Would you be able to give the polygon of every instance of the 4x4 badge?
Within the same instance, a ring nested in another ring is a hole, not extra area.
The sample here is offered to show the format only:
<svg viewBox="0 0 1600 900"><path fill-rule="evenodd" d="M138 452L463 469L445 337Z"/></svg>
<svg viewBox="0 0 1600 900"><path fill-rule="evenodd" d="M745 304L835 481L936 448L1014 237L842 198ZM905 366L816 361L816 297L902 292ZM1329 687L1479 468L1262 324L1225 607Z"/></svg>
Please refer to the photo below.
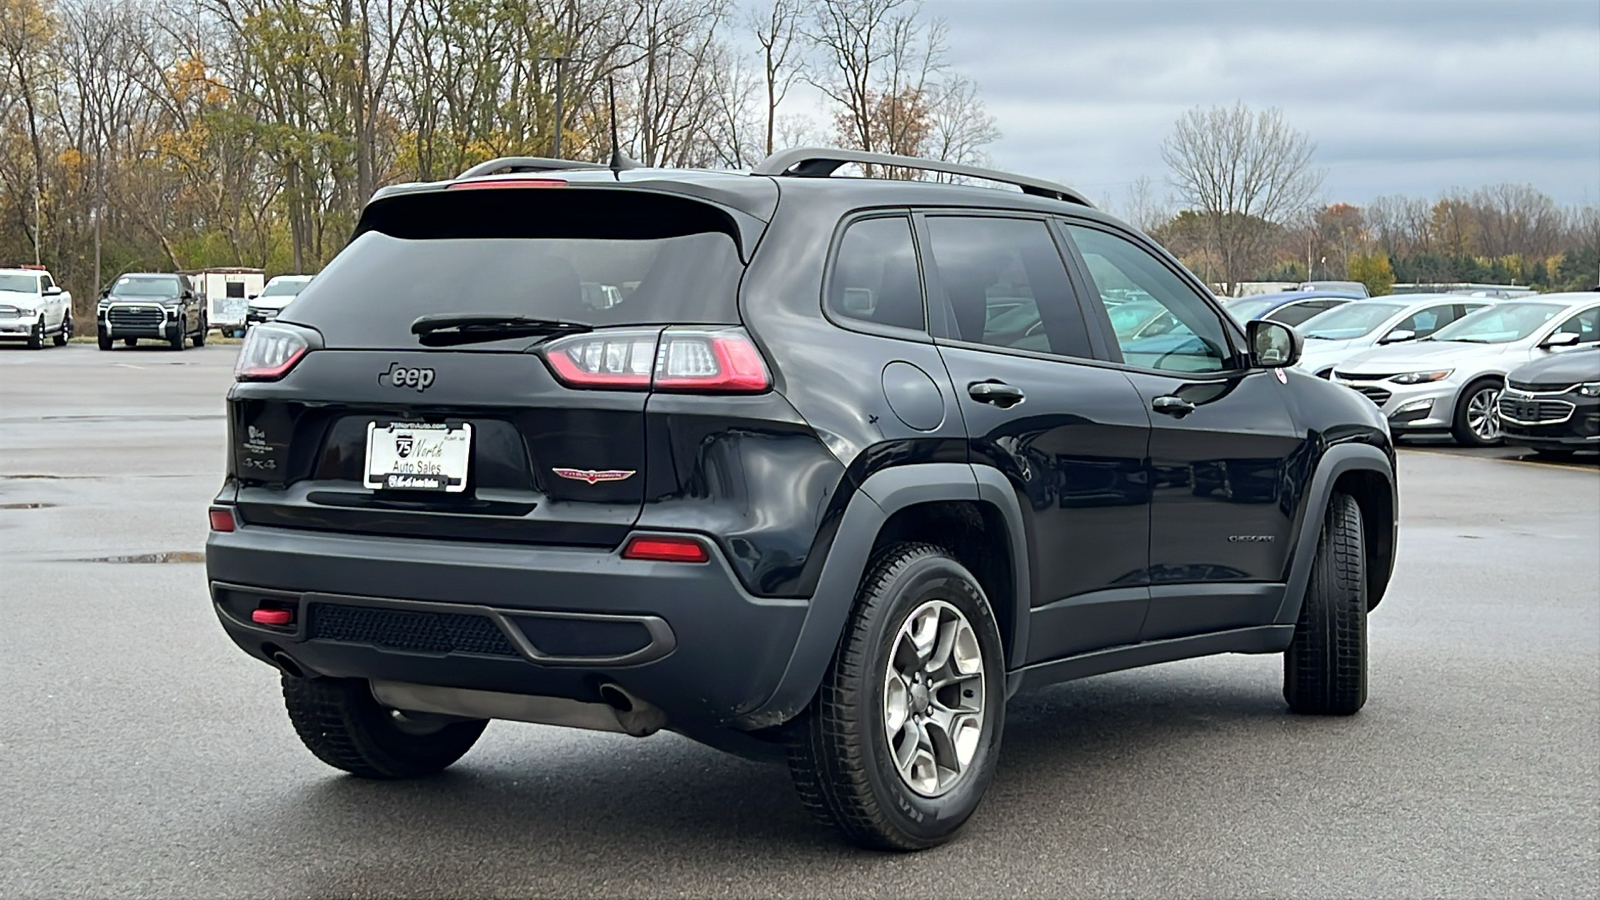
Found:
<svg viewBox="0 0 1600 900"><path fill-rule="evenodd" d="M551 470L559 476L567 479L583 481L591 485L603 482L612 482L625 480L636 474L636 470L587 470L557 467Z"/></svg>

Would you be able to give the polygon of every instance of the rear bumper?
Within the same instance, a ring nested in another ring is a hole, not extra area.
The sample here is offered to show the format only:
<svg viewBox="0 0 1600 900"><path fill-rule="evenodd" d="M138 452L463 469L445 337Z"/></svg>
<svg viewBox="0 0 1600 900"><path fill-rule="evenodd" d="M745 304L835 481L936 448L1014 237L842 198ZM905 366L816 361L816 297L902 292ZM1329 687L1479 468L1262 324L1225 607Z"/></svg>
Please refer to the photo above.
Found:
<svg viewBox="0 0 1600 900"><path fill-rule="evenodd" d="M613 682L666 712L669 726L687 731L738 727L773 694L784 675L809 607L807 600L756 598L744 592L732 570L713 545L711 563L689 564L624 560L616 551L546 548L332 534L242 524L234 533L213 532L207 544L207 568L215 612L228 635L246 652L264 661L281 651L310 673L600 702L600 685ZM293 611L293 622L283 628L254 624L249 613L262 604Z"/></svg>

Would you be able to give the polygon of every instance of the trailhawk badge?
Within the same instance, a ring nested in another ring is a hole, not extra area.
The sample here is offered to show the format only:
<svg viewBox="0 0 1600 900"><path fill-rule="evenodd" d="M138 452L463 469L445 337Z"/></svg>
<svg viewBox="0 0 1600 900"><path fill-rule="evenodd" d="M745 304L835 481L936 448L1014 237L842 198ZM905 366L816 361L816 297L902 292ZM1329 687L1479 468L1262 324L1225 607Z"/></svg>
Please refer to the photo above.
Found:
<svg viewBox="0 0 1600 900"><path fill-rule="evenodd" d="M625 480L636 474L636 470L587 470L556 467L551 470L560 477L572 480L583 481L591 485L603 482L613 482Z"/></svg>

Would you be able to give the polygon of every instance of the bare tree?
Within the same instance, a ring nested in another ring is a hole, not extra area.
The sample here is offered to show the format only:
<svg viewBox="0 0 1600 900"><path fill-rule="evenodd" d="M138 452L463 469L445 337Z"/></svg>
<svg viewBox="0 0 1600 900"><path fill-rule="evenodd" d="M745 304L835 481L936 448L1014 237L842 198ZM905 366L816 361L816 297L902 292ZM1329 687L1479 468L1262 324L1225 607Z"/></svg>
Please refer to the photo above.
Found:
<svg viewBox="0 0 1600 900"><path fill-rule="evenodd" d="M1150 176L1141 176L1127 186L1122 197L1114 201L1109 201L1106 205L1127 222L1142 231L1152 232L1173 218L1170 203L1166 197L1157 195L1155 186Z"/></svg>
<svg viewBox="0 0 1600 900"><path fill-rule="evenodd" d="M990 115L979 97L976 84L963 76L951 75L933 89L929 110L930 125L929 146L922 152L939 160L974 165L987 165L989 161L985 148L1000 137L994 117Z"/></svg>
<svg viewBox="0 0 1600 900"><path fill-rule="evenodd" d="M769 156L774 152L779 108L802 73L801 42L801 14L803 6L800 0L771 0L765 8L749 11L748 25L760 49L762 87L765 95L764 112L765 154Z"/></svg>
<svg viewBox="0 0 1600 900"><path fill-rule="evenodd" d="M1241 102L1233 107L1194 108L1180 117L1160 149L1180 198L1206 219L1223 279L1230 286L1248 277L1262 262L1275 231L1273 224L1280 224L1312 203L1321 185L1322 173L1310 165L1315 146L1306 135L1289 126L1278 108L1254 111Z"/></svg>

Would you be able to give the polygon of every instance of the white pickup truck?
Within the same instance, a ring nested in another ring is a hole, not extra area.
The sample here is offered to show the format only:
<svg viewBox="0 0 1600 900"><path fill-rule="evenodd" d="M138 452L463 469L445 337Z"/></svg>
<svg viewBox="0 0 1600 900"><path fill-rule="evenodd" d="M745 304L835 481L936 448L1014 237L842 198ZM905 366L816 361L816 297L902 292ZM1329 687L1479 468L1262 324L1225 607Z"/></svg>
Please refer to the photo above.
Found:
<svg viewBox="0 0 1600 900"><path fill-rule="evenodd" d="M28 348L37 349L43 346L46 337L51 337L57 347L66 344L73 332L71 295L56 284L50 273L41 267L24 266L13 268L0 268L0 340L26 340Z"/></svg>

